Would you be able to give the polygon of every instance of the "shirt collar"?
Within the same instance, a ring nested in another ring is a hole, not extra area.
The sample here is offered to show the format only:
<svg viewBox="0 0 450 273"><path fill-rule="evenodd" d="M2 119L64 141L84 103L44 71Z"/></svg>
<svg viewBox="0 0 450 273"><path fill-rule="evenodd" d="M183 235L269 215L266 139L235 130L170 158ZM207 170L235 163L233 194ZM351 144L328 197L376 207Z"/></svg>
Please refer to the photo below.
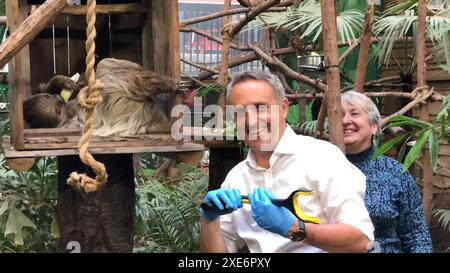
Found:
<svg viewBox="0 0 450 273"><path fill-rule="evenodd" d="M270 166L271 164L271 167L278 157L279 154L293 154L294 150L292 146L295 141L296 134L293 130L289 125L287 125L285 130L276 147L270 159ZM250 149L245 160L246 164L250 167L256 169L265 169L263 168L258 166L256 162L256 160L253 153L252 153Z"/></svg>

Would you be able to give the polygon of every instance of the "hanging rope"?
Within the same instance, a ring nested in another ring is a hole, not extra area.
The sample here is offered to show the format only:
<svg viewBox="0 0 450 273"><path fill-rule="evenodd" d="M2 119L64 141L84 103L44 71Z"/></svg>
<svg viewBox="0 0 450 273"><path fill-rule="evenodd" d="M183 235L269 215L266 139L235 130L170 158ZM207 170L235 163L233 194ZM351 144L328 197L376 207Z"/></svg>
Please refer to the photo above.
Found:
<svg viewBox="0 0 450 273"><path fill-rule="evenodd" d="M81 90L78 96L78 102L85 110L85 122L83 132L78 144L80 158L83 163L91 167L96 175L95 179L91 178L85 174L79 174L76 172L72 172L67 180L67 184L78 190L82 189L87 193L95 191L105 185L108 177L105 166L101 163L95 160L93 156L88 151L89 142L93 131L92 127L94 122L94 118L93 114L95 106L103 100L100 93L103 88L103 84L95 79L95 73L94 69L95 61L95 43L96 31L95 26L96 16L95 12L96 4L96 0L87 0L87 28L86 33L87 37L86 42L86 49L87 53L86 60L86 69L85 73L89 84Z"/></svg>

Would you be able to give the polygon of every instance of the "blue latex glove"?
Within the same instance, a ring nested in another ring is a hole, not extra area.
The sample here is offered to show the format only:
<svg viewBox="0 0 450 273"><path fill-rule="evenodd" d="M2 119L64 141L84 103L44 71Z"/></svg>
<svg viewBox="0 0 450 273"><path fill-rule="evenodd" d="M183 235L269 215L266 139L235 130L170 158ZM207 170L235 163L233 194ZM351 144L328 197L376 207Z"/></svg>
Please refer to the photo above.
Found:
<svg viewBox="0 0 450 273"><path fill-rule="evenodd" d="M232 212L237 209L242 207L242 201L240 191L237 189L219 189L217 190L209 191L206 195L203 201L208 202L212 201L220 210L206 211L200 208L200 213L202 217L210 221L217 219L221 215L227 214ZM226 206L224 208L223 202Z"/></svg>
<svg viewBox="0 0 450 273"><path fill-rule="evenodd" d="M251 205L252 209L252 217L260 227L265 229L271 232L276 233L284 237L287 237L289 228L294 224L295 218L290 211L286 208L278 206L273 204L271 200L276 199L270 192L265 189L261 188L256 188L253 193L248 195L249 201Z"/></svg>

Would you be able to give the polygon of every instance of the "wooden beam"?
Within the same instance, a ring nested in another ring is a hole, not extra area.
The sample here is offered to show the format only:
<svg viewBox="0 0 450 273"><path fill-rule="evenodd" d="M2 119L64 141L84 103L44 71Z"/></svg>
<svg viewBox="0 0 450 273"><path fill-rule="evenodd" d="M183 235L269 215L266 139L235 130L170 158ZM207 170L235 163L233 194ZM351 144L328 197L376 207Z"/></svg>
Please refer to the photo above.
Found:
<svg viewBox="0 0 450 273"><path fill-rule="evenodd" d="M205 150L204 145L188 142L181 145L161 146L150 146L146 145L138 146L110 147L90 147L89 149L92 154L114 154L137 153L151 152L152 153L173 153L184 152L201 151ZM21 158L25 157L48 156L73 155L78 155L78 148L69 148L63 149L56 147L52 149L36 150L30 150L20 151L11 146L9 138L2 139L2 147L6 158Z"/></svg>
<svg viewBox="0 0 450 273"><path fill-rule="evenodd" d="M28 45L24 44L19 52L17 50L15 57L9 61L9 89L8 89L10 101L11 142L17 149L24 149L24 132L23 109L22 99L31 93L30 84L30 54ZM27 0L10 0L7 5L6 8L8 23L11 33L11 37L16 34L20 34L22 23L27 17L26 7L27 5ZM3 53L0 48L0 55ZM4 65L0 65L1 68Z"/></svg>
<svg viewBox="0 0 450 273"><path fill-rule="evenodd" d="M17 54L20 50L36 37L45 26L50 23L52 19L58 15L67 4L66 0L48 0L43 4L41 5L12 33L4 43L0 44L0 67L2 67L11 60L11 58ZM12 0L8 3L11 5L19 0ZM11 20L18 20L18 17L11 17Z"/></svg>
<svg viewBox="0 0 450 273"><path fill-rule="evenodd" d="M145 13L146 11L145 6L140 3L132 3L128 4L120 4L108 5L109 4L102 5L96 5L96 14L112 14L135 13ZM87 11L87 5L81 5L79 6L68 6L63 9L61 14L76 15L86 15Z"/></svg>
<svg viewBox="0 0 450 273"><path fill-rule="evenodd" d="M152 0L143 0L142 4L144 8L142 9L146 11L146 15L144 16L142 30L142 66L147 69L155 71L154 64L153 48L154 48L153 42L153 38L152 17L153 16L152 9Z"/></svg>
<svg viewBox="0 0 450 273"><path fill-rule="evenodd" d="M340 93L340 78L338 58L338 49L336 37L337 37L336 25L335 2L333 1L322 1L321 4L324 46L327 89L325 93L325 98L327 106L327 112L329 123L330 133L330 142L336 145L343 151L345 151L345 146L343 140L343 131Z"/></svg>
<svg viewBox="0 0 450 273"><path fill-rule="evenodd" d="M165 30L167 34L168 44L168 53L167 57L166 62L168 62L168 72L167 76L178 79L181 77L180 56L179 28L178 5L178 0L165 0L164 3L164 22ZM155 37L156 39L159 37Z"/></svg>

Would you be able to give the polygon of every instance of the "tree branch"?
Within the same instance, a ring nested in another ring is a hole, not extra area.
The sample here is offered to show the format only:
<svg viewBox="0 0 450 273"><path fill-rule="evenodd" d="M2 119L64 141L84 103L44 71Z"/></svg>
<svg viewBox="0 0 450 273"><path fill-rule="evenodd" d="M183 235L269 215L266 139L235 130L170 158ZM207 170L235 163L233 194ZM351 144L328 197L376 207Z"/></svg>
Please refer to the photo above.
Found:
<svg viewBox="0 0 450 273"><path fill-rule="evenodd" d="M369 81L364 84L364 87L371 87L372 85L379 84L391 81L394 81L401 80L400 76L389 76L391 77L380 78L382 79L373 80Z"/></svg>
<svg viewBox="0 0 450 273"><path fill-rule="evenodd" d="M279 69L282 73L288 77L293 79L304 83L322 91L325 92L326 86L322 83L297 72L288 67L288 66L275 57L271 57L264 52L260 48L255 45L249 45L250 48L255 51L256 55L258 55L262 61Z"/></svg>
<svg viewBox="0 0 450 273"><path fill-rule="evenodd" d="M260 14L267 11L270 8L280 3L280 0L267 0L253 8L252 9L252 10L247 13L245 17L241 18L238 22L232 23L229 27L225 26L224 29L228 35L231 39L237 34L241 31L241 29L251 21L253 20Z"/></svg>
<svg viewBox="0 0 450 273"><path fill-rule="evenodd" d="M192 62L189 61L182 58L181 57L180 61L192 66L193 66L202 70L208 71L212 73L217 73L215 74L219 73L219 71L214 69L209 68L205 66Z"/></svg>
<svg viewBox="0 0 450 273"><path fill-rule="evenodd" d="M364 27L362 35L360 39L361 43L358 60L356 73L356 77L354 85L354 89L359 92L363 92L364 83L366 76L367 65L367 61L369 56L369 52L371 44L372 30L375 9L375 5L372 1L372 3L368 5L365 17Z"/></svg>
<svg viewBox="0 0 450 273"><path fill-rule="evenodd" d="M413 97L410 93L398 92L364 92L366 93L362 93L368 97L397 97L402 98L413 99ZM301 93L297 93L295 94L287 94L286 97L293 100L300 99L307 99L318 98L320 99L324 97L324 93L307 93L299 94Z"/></svg>
<svg viewBox="0 0 450 273"><path fill-rule="evenodd" d="M354 43L348 48L346 50L341 56L339 56L338 61L339 65L347 56L348 58L348 56L355 48L359 46L360 42L360 40L358 40Z"/></svg>
<svg viewBox="0 0 450 273"><path fill-rule="evenodd" d="M207 38L223 45L223 39L215 36L213 35L196 28L190 27L180 27L180 32L193 32L199 35L203 36ZM250 51L252 50L248 47L238 45L230 42L230 46L234 49L242 51Z"/></svg>
<svg viewBox="0 0 450 273"><path fill-rule="evenodd" d="M384 125L387 121L388 120L393 117L403 115L410 110L415 106L420 103L425 103L426 105L426 101L433 93L434 88L433 88L429 90L423 93L422 93L404 107L398 111L385 118L382 119L380 128L381 127L384 126Z"/></svg>
<svg viewBox="0 0 450 273"><path fill-rule="evenodd" d="M238 56L230 59L228 65L230 66L227 68L231 68L248 62L254 61L259 59L258 58L255 54L251 54ZM219 73L212 73L207 71L203 71L198 74L197 78L203 80L208 79L208 78L213 76ZM216 70L220 69L220 65L217 66L212 69Z"/></svg>
<svg viewBox="0 0 450 273"><path fill-rule="evenodd" d="M226 16L231 15L242 13L246 13L250 11L251 11L252 8L248 7L243 7L245 8L238 8L226 11L222 11L214 13L204 16L202 16L181 21L180 23L180 27L185 27L189 25L202 22L207 21ZM286 7L274 7L269 9L265 12L282 12L287 10Z"/></svg>

